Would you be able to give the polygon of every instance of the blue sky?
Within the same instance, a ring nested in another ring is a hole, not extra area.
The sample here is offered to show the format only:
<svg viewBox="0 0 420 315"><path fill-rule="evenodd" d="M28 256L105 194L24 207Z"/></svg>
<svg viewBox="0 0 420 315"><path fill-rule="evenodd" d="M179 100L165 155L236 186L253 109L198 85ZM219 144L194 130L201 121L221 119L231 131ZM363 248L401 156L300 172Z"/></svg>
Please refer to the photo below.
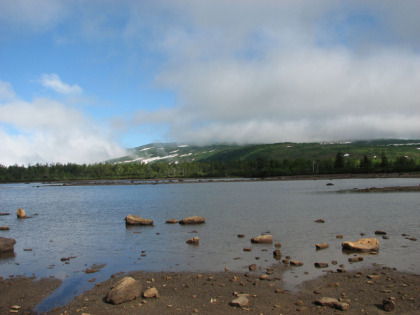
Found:
<svg viewBox="0 0 420 315"><path fill-rule="evenodd" d="M2 0L0 4L0 165L61 162L92 163L123 155L128 148L158 141L203 144L218 142L253 143L329 141L381 138L420 138L420 21L417 16L420 11L420 1L401 1L379 0L366 1L218 0L158 0L152 1L66 0Z"/></svg>

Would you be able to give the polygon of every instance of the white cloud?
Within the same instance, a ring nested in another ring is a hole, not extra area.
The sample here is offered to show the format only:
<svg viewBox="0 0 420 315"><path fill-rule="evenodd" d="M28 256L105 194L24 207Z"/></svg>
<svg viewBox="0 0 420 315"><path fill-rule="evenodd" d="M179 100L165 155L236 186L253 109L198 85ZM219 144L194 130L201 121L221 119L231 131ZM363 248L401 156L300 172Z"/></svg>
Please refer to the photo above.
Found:
<svg viewBox="0 0 420 315"><path fill-rule="evenodd" d="M80 86L76 85L70 85L65 83L61 81L60 77L56 74L52 73L53 74L42 74L40 80L41 85L43 86L51 89L58 93L63 94L79 94L83 92L82 88Z"/></svg>
<svg viewBox="0 0 420 315"><path fill-rule="evenodd" d="M332 140L383 137L420 138L420 124L414 122L420 116L420 99L418 89L420 85L420 40L410 30L418 29L420 25L414 9L420 9L420 3L396 3L392 1L361 1L343 2L326 0L314 2L294 1L263 1L263 5L252 1L218 1L190 2L183 20L161 34L160 49L167 53L168 63L158 77L157 83L175 92L179 99L175 107L146 112L142 111L133 117L133 123L170 126L166 137L181 141L208 142L217 141L258 142Z"/></svg>
<svg viewBox="0 0 420 315"><path fill-rule="evenodd" d="M110 140L111 135L81 112L75 109L68 107L61 103L46 98L36 99L30 102L25 101L15 98L0 104L0 164L6 165L36 163L53 163L57 162L66 163L93 163L124 155L126 151Z"/></svg>

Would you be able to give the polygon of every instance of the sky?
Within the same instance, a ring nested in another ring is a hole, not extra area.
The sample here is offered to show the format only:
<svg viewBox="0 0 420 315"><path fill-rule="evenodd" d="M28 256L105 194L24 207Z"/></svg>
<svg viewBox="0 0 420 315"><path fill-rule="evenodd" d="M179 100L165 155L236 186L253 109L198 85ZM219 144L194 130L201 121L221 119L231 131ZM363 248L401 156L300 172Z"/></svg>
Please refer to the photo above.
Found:
<svg viewBox="0 0 420 315"><path fill-rule="evenodd" d="M319 0L315 1L293 0L145 0L141 1L81 0L0 0L0 165L47 163L94 163L125 155L126 149L155 142L173 142L199 144L222 143L253 143L346 141L380 138L420 139L420 0L363 0L357 1Z"/></svg>

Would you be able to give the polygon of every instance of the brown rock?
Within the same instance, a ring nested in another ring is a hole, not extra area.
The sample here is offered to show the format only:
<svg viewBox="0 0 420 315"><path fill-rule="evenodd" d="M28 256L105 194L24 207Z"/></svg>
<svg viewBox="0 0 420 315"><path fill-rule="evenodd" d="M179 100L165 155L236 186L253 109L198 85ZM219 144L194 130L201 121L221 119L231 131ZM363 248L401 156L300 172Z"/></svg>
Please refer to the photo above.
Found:
<svg viewBox="0 0 420 315"><path fill-rule="evenodd" d="M314 222L319 223L325 223L325 220L321 219L317 219L319 220L315 220Z"/></svg>
<svg viewBox="0 0 420 315"><path fill-rule="evenodd" d="M106 302L114 304L119 304L130 301L135 299L141 295L141 283L133 278L131 277L125 277L117 282L108 292L106 296Z"/></svg>
<svg viewBox="0 0 420 315"><path fill-rule="evenodd" d="M343 239L343 235L336 235L336 238L339 239Z"/></svg>
<svg viewBox="0 0 420 315"><path fill-rule="evenodd" d="M342 244L342 248L347 250L358 251L375 251L379 250L379 240L375 238L363 238L365 239L360 239L355 242L349 242L351 241L343 242Z"/></svg>
<svg viewBox="0 0 420 315"><path fill-rule="evenodd" d="M253 250L250 248L243 248L244 253L245 252L249 252Z"/></svg>
<svg viewBox="0 0 420 315"><path fill-rule="evenodd" d="M16 244L16 240L12 238L8 238L0 237L0 253L7 252L13 252L14 250L14 245Z"/></svg>
<svg viewBox="0 0 420 315"><path fill-rule="evenodd" d="M303 262L301 262L297 260L290 260L290 265L295 266L303 266Z"/></svg>
<svg viewBox="0 0 420 315"><path fill-rule="evenodd" d="M322 262L315 262L314 264L316 268L326 268L330 265L328 263Z"/></svg>
<svg viewBox="0 0 420 315"><path fill-rule="evenodd" d="M317 250L324 249L328 248L330 246L326 243L317 243L319 244L315 244Z"/></svg>
<svg viewBox="0 0 420 315"><path fill-rule="evenodd" d="M16 215L17 213L17 218L25 218L26 216L26 215L25 211L21 208L19 208L18 210L17 208Z"/></svg>
<svg viewBox="0 0 420 315"><path fill-rule="evenodd" d="M384 311L390 312L394 310L395 308L395 302L392 300L387 298L382 300L382 306Z"/></svg>
<svg viewBox="0 0 420 315"><path fill-rule="evenodd" d="M343 302L339 302L337 299L328 297L323 297L323 298L316 300L315 303L322 306L326 306L340 310L344 311L350 309L350 305L347 303Z"/></svg>
<svg viewBox="0 0 420 315"><path fill-rule="evenodd" d="M9 230L11 229L7 226L0 226L0 230Z"/></svg>
<svg viewBox="0 0 420 315"><path fill-rule="evenodd" d="M205 223L206 219L204 217L198 216L191 216L186 218L185 218L179 221L179 224L200 224Z"/></svg>
<svg viewBox="0 0 420 315"><path fill-rule="evenodd" d="M243 234L238 234L237 237L239 238L243 238L246 236Z"/></svg>
<svg viewBox="0 0 420 315"><path fill-rule="evenodd" d="M350 257L349 256L348 261L352 263L357 262L363 261L363 257L359 256L355 256L357 257Z"/></svg>
<svg viewBox="0 0 420 315"><path fill-rule="evenodd" d="M375 230L375 235L386 235L387 233L381 230L377 230L376 232Z"/></svg>
<svg viewBox="0 0 420 315"><path fill-rule="evenodd" d="M273 243L273 239L272 235L260 235L251 239L252 244L253 243L264 244L271 244Z"/></svg>
<svg viewBox="0 0 420 315"><path fill-rule="evenodd" d="M273 245L277 248L281 248L281 244L282 243L278 242Z"/></svg>
<svg viewBox="0 0 420 315"><path fill-rule="evenodd" d="M3 216L10 215L10 213L0 213L0 216Z"/></svg>
<svg viewBox="0 0 420 315"><path fill-rule="evenodd" d="M147 289L143 294L143 297L146 298L159 298L159 294L157 289L155 287Z"/></svg>
<svg viewBox="0 0 420 315"><path fill-rule="evenodd" d="M243 295L242 295L237 298L231 301L230 304L231 306L240 307L247 307L249 304L249 300L247 296Z"/></svg>
<svg viewBox="0 0 420 315"><path fill-rule="evenodd" d="M187 240L186 243L188 244L195 245L199 245L199 239L198 237L194 237L192 238Z"/></svg>
<svg viewBox="0 0 420 315"><path fill-rule="evenodd" d="M276 259L280 259L282 255L282 254L281 250L277 249L273 251L273 257Z"/></svg>
<svg viewBox="0 0 420 315"><path fill-rule="evenodd" d="M168 219L167 221L166 219L166 224L174 224L178 223L178 220L176 219Z"/></svg>
<svg viewBox="0 0 420 315"><path fill-rule="evenodd" d="M153 225L153 220L142 218L141 216L133 215L129 215L125 217L126 225L144 225L146 226Z"/></svg>
<svg viewBox="0 0 420 315"><path fill-rule="evenodd" d="M248 267L250 271L252 271L256 270L256 266L257 268L256 264L252 264Z"/></svg>

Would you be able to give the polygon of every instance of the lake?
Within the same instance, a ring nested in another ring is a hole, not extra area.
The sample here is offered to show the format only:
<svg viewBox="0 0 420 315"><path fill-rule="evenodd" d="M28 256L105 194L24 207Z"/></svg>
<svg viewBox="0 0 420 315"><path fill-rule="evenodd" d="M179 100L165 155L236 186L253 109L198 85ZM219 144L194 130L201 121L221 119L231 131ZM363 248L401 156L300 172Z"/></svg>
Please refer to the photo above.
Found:
<svg viewBox="0 0 420 315"><path fill-rule="evenodd" d="M53 186L37 183L0 185L0 212L10 212L11 216L0 216L0 226L10 226L10 231L0 231L0 236L16 239L15 256L0 258L0 276L20 275L42 277L54 276L63 280L63 285L37 308L44 311L69 301L76 295L94 286L88 279L96 278L96 282L104 281L116 272L133 270L216 272L228 268L232 271L247 271L250 264L254 263L264 268L280 263L273 258L274 245L251 244L250 238L263 233L272 233L275 242L281 242L283 255L304 262L304 266L287 270L283 275L285 286L290 290L303 281L322 275L323 270L314 268L314 262L329 262L335 260L349 270L377 263L403 271L419 273L420 241L410 241L400 234L406 234L419 239L420 223L419 217L420 203L419 193L413 192L379 193L336 193L340 190L356 188L419 185L420 179L393 178L367 179L273 181L212 182L148 185L70 186ZM376 230L386 231L390 239L384 240L380 237L379 255L366 255L363 262L351 264L347 261L349 256L341 251L341 241L361 239L360 233L365 233L365 237L373 237ZM154 227L126 227L124 219L130 213L154 220ZM180 219L192 215L204 216L207 220L205 224L192 226L164 223L168 219ZM32 219L16 219L16 208L23 208ZM94 265L105 265L98 273L86 274L84 270ZM200 238L200 246L187 245L186 240L196 236ZM329 249L315 251L315 243L329 243ZM76 256L66 264L60 258ZM314 223L321 217L326 223ZM335 238L339 234L345 235L343 240ZM243 252L244 247L252 248L250 252ZM238 238L237 234L245 234L245 238ZM335 186L326 186L331 181Z"/></svg>

